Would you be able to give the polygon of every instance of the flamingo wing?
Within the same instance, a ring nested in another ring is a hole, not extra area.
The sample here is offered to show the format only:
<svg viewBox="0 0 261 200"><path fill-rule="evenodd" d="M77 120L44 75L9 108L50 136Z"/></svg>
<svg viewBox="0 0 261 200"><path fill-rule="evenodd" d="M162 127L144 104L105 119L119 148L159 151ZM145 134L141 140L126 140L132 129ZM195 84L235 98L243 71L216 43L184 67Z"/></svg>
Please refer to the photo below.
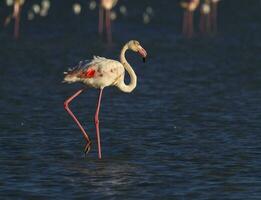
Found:
<svg viewBox="0 0 261 200"><path fill-rule="evenodd" d="M64 79L64 82L72 83L86 79L94 78L98 78L99 79L98 83L103 82L106 84L104 85L109 85L114 82L116 78L124 73L124 70L121 63L117 61L109 59L102 57L94 56L94 58L90 61L87 60L79 62L74 68L70 69L69 68L67 72L64 72L66 75ZM120 68L121 70L118 69Z"/></svg>
<svg viewBox="0 0 261 200"><path fill-rule="evenodd" d="M102 60L98 60L102 57L94 57L94 59L90 61L89 60L81 61L74 67L73 68L69 68L67 72L64 74L73 75L80 78L90 78L94 77L95 73L95 69L94 69L90 66L94 66L100 63L101 61ZM107 60L104 58L101 59L105 60L103 59Z"/></svg>

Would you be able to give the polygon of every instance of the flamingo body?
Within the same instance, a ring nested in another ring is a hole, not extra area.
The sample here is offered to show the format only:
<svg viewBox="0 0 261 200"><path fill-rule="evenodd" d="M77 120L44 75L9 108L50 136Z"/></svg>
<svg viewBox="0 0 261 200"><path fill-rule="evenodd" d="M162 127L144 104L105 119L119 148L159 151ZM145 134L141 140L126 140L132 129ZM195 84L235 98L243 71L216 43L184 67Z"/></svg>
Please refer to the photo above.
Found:
<svg viewBox="0 0 261 200"><path fill-rule="evenodd" d="M185 0L185 1L183 0L180 5L181 5L181 7L189 11L192 11L196 10L196 9L198 6L200 2L199 0Z"/></svg>
<svg viewBox="0 0 261 200"><path fill-rule="evenodd" d="M64 79L65 82L72 83L77 82L81 82L87 85L87 86L99 89L109 86L116 86L118 82L122 80L124 77L124 70L125 72L123 65L118 61L102 57L98 57L94 56L93 60L85 62L80 62L75 68L70 71L66 72L67 74Z"/></svg>
<svg viewBox="0 0 261 200"><path fill-rule="evenodd" d="M101 0L101 5L104 9L109 10L110 10L116 5L118 0Z"/></svg>

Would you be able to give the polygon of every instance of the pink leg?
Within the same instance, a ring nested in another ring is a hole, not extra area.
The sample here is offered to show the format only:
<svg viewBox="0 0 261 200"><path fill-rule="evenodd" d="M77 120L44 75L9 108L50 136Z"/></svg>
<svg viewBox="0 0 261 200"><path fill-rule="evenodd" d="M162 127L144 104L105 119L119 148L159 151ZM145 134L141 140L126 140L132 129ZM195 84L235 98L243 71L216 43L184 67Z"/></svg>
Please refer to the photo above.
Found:
<svg viewBox="0 0 261 200"><path fill-rule="evenodd" d="M202 13L200 15L200 31L202 35L205 35L205 15L206 14Z"/></svg>
<svg viewBox="0 0 261 200"><path fill-rule="evenodd" d="M15 24L14 35L15 39L18 39L19 35L20 18L20 11L21 13L20 9L21 9L19 2L16 2L14 6L14 10Z"/></svg>
<svg viewBox="0 0 261 200"><path fill-rule="evenodd" d="M103 31L103 24L104 14L104 10L100 5L99 12L99 23L98 30L100 35L102 35Z"/></svg>
<svg viewBox="0 0 261 200"><path fill-rule="evenodd" d="M98 151L98 156L100 160L101 158L101 151L100 138L99 123L99 115L101 100L103 89L100 89L100 92L97 104L97 109L95 115L95 119L96 133L97 137Z"/></svg>
<svg viewBox="0 0 261 200"><path fill-rule="evenodd" d="M194 35L194 11L192 11L191 16L191 32L193 33L191 33L193 37Z"/></svg>
<svg viewBox="0 0 261 200"><path fill-rule="evenodd" d="M187 11L189 12L188 17L189 15L188 19L189 17L188 22L189 20L188 24L190 25L188 25L189 29L188 34L188 38L192 38L194 33L193 27L194 29L193 24L193 11Z"/></svg>
<svg viewBox="0 0 261 200"><path fill-rule="evenodd" d="M217 3L212 2L214 3L212 3L211 20L212 32L215 34L217 31Z"/></svg>
<svg viewBox="0 0 261 200"><path fill-rule="evenodd" d="M91 142L88 135L85 131L84 129L78 120L70 109L69 106L70 102L84 91L84 89L80 89L82 90L77 91L74 95L67 99L64 103L64 107L65 109L73 119L76 123L80 129L83 134L85 139L87 142L87 143L84 150L86 155L90 150L91 144Z"/></svg>
<svg viewBox="0 0 261 200"><path fill-rule="evenodd" d="M112 41L111 28L111 21L110 14L110 10L106 10L106 25L107 39L107 40L110 45Z"/></svg>
<svg viewBox="0 0 261 200"><path fill-rule="evenodd" d="M211 18L210 14L207 14L206 17L206 33L208 36L211 32Z"/></svg>
<svg viewBox="0 0 261 200"><path fill-rule="evenodd" d="M183 34L186 38L187 36L187 31L188 27L187 24L188 26L187 19L187 10L184 10L183 21Z"/></svg>
<svg viewBox="0 0 261 200"><path fill-rule="evenodd" d="M190 36L190 11L187 11L187 29L186 38L188 39Z"/></svg>

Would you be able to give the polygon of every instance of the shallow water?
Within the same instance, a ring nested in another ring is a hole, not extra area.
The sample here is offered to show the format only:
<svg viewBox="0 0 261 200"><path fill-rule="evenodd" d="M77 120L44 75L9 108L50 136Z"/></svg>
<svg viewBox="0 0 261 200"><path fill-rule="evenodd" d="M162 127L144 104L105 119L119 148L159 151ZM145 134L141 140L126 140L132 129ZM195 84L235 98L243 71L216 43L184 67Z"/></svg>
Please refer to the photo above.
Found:
<svg viewBox="0 0 261 200"><path fill-rule="evenodd" d="M228 19L228 9L225 3L221 4L222 8L220 33L215 37L207 38L198 37L189 41L184 40L179 33L180 10L176 8L174 16L168 15L169 5L163 3L158 8L155 0L151 1L155 14L152 23L146 26L139 20L145 5L132 12L136 1L125 3L130 7L129 16L114 23L114 45L108 48L96 35L97 13L90 13L90 18L76 17L63 13L57 19L53 16L33 22L24 22L20 41L13 41L9 34L12 27L0 33L1 96L0 107L0 195L2 199L46 199L50 198L69 199L246 199L260 199L261 191L260 164L261 143L260 130L261 109L260 105L261 91L260 49L261 45L260 36L261 30L258 15L253 7L245 12L254 14L250 17L245 17L245 13L236 12L237 19L232 17ZM87 129L93 142L92 150L85 159L83 152L84 145L83 136L63 108L63 101L83 85L66 85L61 83L63 76L62 72L79 61L97 55L109 57L117 59L120 47L126 41L133 38L140 40L149 53L148 62L143 64L140 58L131 52L127 56L138 76L138 86L132 94L125 94L114 88L105 89L100 116L103 157L101 161L97 159L93 118L98 91L89 89L72 103L72 108ZM64 9L70 10L69 4ZM59 8L54 5L54 10ZM161 21L156 17L161 16ZM174 25L169 25L172 20Z"/></svg>

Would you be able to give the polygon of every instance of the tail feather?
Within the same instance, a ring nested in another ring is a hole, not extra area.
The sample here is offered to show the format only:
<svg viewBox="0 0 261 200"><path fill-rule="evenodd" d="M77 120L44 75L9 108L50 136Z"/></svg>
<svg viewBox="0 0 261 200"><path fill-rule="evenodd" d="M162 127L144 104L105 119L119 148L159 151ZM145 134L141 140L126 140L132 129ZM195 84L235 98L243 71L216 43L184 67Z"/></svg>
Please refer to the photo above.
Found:
<svg viewBox="0 0 261 200"><path fill-rule="evenodd" d="M83 61L80 61L74 68L70 68L66 71L62 73L65 75L63 82L66 83L72 83L80 81L85 78L92 78L94 76L95 72L96 71L87 67L89 67L91 63L87 60Z"/></svg>
<svg viewBox="0 0 261 200"><path fill-rule="evenodd" d="M71 83L78 82L80 80L79 75L79 71L77 70L72 70L74 71L67 70L69 71L64 72L65 77L64 78L63 83Z"/></svg>

